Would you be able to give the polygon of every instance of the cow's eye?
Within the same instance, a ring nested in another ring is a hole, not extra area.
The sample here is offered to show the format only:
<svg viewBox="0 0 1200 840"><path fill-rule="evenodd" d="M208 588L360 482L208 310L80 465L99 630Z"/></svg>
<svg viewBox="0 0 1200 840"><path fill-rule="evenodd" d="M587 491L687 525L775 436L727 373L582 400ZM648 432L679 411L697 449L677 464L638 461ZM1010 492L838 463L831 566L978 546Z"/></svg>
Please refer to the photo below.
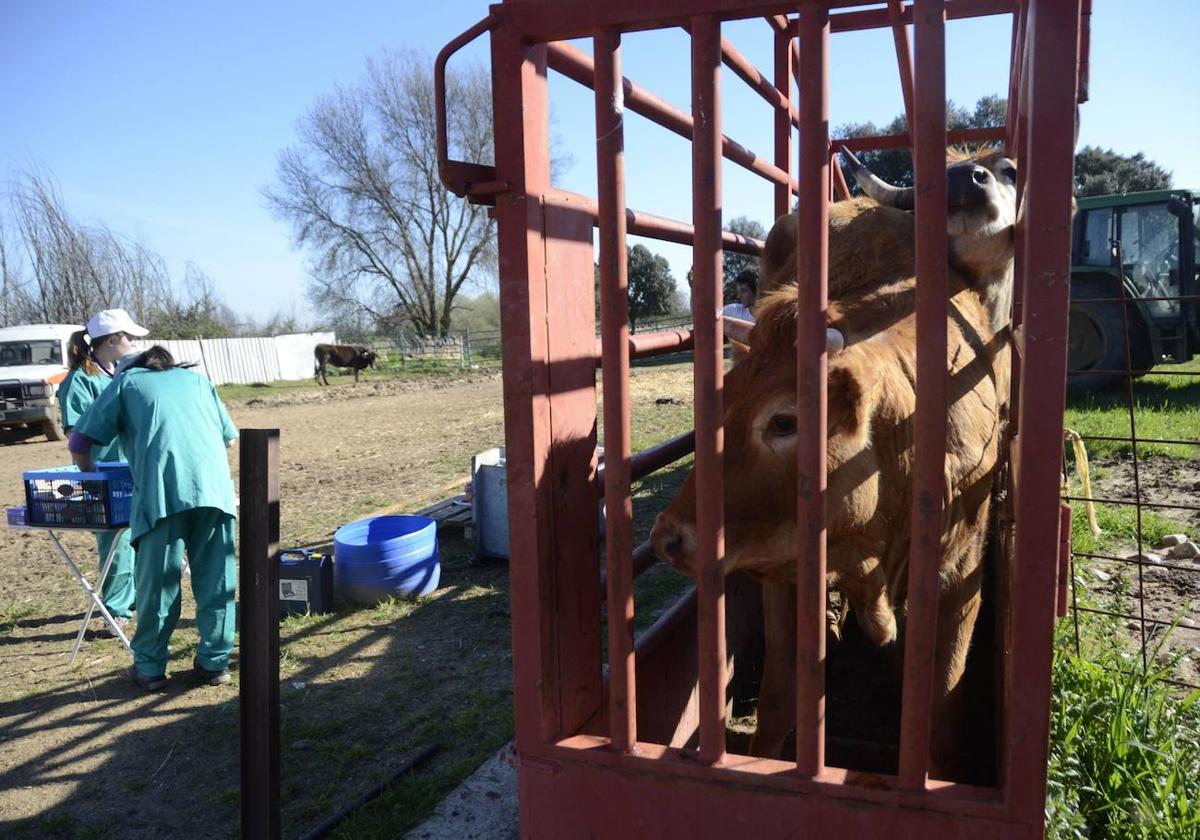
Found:
<svg viewBox="0 0 1200 840"><path fill-rule="evenodd" d="M774 414L767 425L766 431L768 436L773 437L788 437L796 435L797 431L797 422L795 414L787 413Z"/></svg>

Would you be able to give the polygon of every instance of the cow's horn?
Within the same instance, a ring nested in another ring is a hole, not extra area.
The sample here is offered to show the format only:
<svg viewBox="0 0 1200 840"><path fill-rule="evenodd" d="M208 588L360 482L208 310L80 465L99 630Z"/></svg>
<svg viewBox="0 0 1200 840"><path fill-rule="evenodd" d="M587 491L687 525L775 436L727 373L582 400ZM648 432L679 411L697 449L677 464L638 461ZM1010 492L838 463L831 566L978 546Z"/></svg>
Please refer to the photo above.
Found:
<svg viewBox="0 0 1200 840"><path fill-rule="evenodd" d="M846 147L842 145L841 152L848 161L852 173L860 188L870 197L882 205L891 206L911 211L914 207L914 191L912 187L904 188L889 184L876 176Z"/></svg>
<svg viewBox="0 0 1200 840"><path fill-rule="evenodd" d="M754 326L753 322L733 317L725 316L723 320L725 336L730 339L746 345L750 344L750 333Z"/></svg>

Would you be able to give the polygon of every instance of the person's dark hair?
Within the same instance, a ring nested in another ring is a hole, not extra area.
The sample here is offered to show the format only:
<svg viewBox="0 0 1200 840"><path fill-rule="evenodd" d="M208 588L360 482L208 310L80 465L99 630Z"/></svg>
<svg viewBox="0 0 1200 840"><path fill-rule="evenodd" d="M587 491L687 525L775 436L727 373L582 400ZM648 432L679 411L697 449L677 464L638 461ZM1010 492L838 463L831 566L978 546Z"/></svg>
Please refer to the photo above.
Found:
<svg viewBox="0 0 1200 840"><path fill-rule="evenodd" d="M89 341L86 330L78 330L71 335L68 341L67 351L68 361L68 368L73 371L81 367L91 374L96 374L100 370L99 366L92 356L93 341L99 344L103 337Z"/></svg>
<svg viewBox="0 0 1200 840"><path fill-rule="evenodd" d="M177 363L171 353L165 348L159 345L155 345L137 356L126 368L143 368L158 372L178 368L192 368L197 363L191 362Z"/></svg>
<svg viewBox="0 0 1200 840"><path fill-rule="evenodd" d="M738 273L734 279L735 285L743 285L749 288L753 294L757 295L758 274L753 268L747 268Z"/></svg>

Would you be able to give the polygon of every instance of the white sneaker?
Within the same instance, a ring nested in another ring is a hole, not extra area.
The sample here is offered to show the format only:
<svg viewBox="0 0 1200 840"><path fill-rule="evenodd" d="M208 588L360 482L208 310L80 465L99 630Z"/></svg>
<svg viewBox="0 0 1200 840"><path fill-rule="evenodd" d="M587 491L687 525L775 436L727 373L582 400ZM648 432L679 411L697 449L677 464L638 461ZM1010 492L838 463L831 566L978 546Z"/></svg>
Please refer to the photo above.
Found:
<svg viewBox="0 0 1200 840"><path fill-rule="evenodd" d="M130 619L119 617L115 617L115 621L122 631L128 639L128 631L130 623ZM105 621L100 633L113 638L119 638L117 632Z"/></svg>

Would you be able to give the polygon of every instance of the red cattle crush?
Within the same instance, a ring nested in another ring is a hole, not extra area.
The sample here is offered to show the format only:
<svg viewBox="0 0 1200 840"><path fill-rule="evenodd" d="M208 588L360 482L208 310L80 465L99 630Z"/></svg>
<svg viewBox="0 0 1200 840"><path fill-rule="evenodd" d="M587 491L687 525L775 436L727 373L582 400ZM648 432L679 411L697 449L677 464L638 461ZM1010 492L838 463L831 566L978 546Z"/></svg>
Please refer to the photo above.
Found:
<svg viewBox="0 0 1200 840"><path fill-rule="evenodd" d="M436 66L440 169L448 188L477 202L493 204L499 237L517 738L523 837L723 837L765 836L1038 837L1042 835L1052 636L1060 539L1059 476L1065 371L1074 111L1086 82L1087 0L848 0L772 2L765 0L508 0L441 51ZM827 227L831 189L847 194L828 129L830 37L862 29L885 29L892 34L910 135L848 139L852 150L913 146L916 175L918 386L909 585L895 774L827 763L825 610L826 450L824 434L802 434L798 448L798 623L795 761L760 759L729 750L728 702L761 627L753 583L723 573L723 340L720 314L723 248L755 254L763 243L722 231L722 165L728 159L771 184L776 217L798 202L798 422L801 430L826 428ZM967 784L928 777L946 430L947 256L945 151L947 143L1001 141L1019 155L1023 221L1018 225L1016 287L1021 337L1015 347L1009 497L1013 531L1001 540L994 637L996 765L993 784ZM697 496L697 589L634 640L634 579L654 562L647 545L634 545L632 483L690 452L694 440ZM947 133L945 122L946 20L991 15L1012 17L1008 121L1002 128ZM654 237L693 246L693 330L631 336L628 328L626 234ZM630 110L693 143L691 223L648 215L625 206L624 125ZM638 454L632 453L628 377L631 358L683 350L695 352L695 432ZM495 166L450 160L445 130L445 72L448 59L466 43L490 32L495 114ZM553 70L595 91L597 198L557 190L550 181L547 73ZM621 75L624 33L678 27L690 35L691 107L687 112ZM770 161L721 132L722 63L773 111L774 146ZM723 21L760 17L773 46L771 72L758 70L722 33ZM597 469L595 366L601 366L606 466ZM602 575L596 511L602 496L608 524ZM600 264L600 342L596 340L593 263ZM592 55L565 41L586 38ZM600 624L607 611L607 659Z"/></svg>

